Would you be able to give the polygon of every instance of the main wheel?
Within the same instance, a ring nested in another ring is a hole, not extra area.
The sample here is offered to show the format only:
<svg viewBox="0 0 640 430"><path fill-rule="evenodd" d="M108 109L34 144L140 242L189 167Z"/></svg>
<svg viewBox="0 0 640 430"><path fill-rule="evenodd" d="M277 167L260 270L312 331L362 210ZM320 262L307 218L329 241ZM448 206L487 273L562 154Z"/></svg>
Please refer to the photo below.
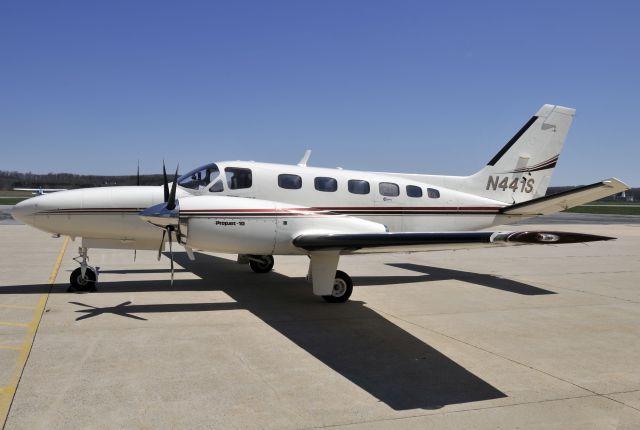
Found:
<svg viewBox="0 0 640 430"><path fill-rule="evenodd" d="M254 256L250 257L249 263L252 270L256 273L267 273L271 271L274 265L274 260L273 256L269 255L263 256Z"/></svg>
<svg viewBox="0 0 640 430"><path fill-rule="evenodd" d="M86 269L85 273L85 277L83 277L81 272L81 268L76 268L72 273L70 277L70 286L68 290L69 292L78 291L95 291L95 285L97 278L95 271L89 268Z"/></svg>
<svg viewBox="0 0 640 430"><path fill-rule="evenodd" d="M344 272L337 270L335 276L333 290L331 295L322 296L325 301L332 303L339 303L346 302L350 297L352 293L353 289L353 284L351 278Z"/></svg>

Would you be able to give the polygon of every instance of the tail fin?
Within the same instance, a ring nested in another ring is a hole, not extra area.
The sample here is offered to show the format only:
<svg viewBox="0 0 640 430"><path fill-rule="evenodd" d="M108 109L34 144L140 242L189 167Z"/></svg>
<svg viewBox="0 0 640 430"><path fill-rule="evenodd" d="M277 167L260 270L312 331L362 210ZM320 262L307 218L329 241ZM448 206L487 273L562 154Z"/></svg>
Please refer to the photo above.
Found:
<svg viewBox="0 0 640 430"><path fill-rule="evenodd" d="M575 113L575 109L546 104L538 111L489 162L486 167L475 174L465 179L464 187L466 191L485 197L512 204L521 202L544 196Z"/></svg>

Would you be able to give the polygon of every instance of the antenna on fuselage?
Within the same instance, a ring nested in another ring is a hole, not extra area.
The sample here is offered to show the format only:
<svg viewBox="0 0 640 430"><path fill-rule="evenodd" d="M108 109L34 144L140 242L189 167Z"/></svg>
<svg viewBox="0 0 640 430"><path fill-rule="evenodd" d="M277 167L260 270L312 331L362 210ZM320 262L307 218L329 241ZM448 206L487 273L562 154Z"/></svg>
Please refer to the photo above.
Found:
<svg viewBox="0 0 640 430"><path fill-rule="evenodd" d="M306 167L311 154L311 149L307 149L304 154L300 161L296 164L301 167Z"/></svg>

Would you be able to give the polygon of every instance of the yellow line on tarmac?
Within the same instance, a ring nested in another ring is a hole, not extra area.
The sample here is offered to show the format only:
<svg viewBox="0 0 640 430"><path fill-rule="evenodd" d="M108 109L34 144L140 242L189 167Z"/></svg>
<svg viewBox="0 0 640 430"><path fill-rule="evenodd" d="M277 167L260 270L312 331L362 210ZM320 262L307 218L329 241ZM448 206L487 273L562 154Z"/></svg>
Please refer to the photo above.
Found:
<svg viewBox="0 0 640 430"><path fill-rule="evenodd" d="M26 324L18 323L7 323L11 325L18 325L27 327L28 331L25 340L18 350L19 354L15 368L8 385L0 388L0 420L3 430L18 385L33 345L36 333L43 315L49 295L50 289L49 292L42 294L39 299L32 319L30 323ZM58 255L48 280L49 285L54 284L66 250L69 241L69 237L66 237Z"/></svg>

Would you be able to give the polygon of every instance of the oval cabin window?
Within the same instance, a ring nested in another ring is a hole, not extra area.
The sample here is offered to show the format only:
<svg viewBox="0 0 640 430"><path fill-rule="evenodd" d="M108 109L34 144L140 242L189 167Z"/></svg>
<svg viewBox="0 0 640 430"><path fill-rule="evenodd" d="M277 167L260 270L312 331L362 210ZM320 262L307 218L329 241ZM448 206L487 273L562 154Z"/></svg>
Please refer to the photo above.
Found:
<svg viewBox="0 0 640 430"><path fill-rule="evenodd" d="M333 192L337 191L337 181L335 178L325 177L316 177L314 180L314 186L316 190L324 192Z"/></svg>
<svg viewBox="0 0 640 430"><path fill-rule="evenodd" d="M285 189L300 189L302 186L302 179L299 175L289 174L280 174L278 177L278 187Z"/></svg>
<svg viewBox="0 0 640 430"><path fill-rule="evenodd" d="M412 185L407 185L406 188L406 192L408 197L415 198L419 198L423 196L423 192L421 187Z"/></svg>
<svg viewBox="0 0 640 430"><path fill-rule="evenodd" d="M370 190L370 187L369 182L362 180L353 180L353 179L348 181L348 191L353 194L369 194Z"/></svg>

